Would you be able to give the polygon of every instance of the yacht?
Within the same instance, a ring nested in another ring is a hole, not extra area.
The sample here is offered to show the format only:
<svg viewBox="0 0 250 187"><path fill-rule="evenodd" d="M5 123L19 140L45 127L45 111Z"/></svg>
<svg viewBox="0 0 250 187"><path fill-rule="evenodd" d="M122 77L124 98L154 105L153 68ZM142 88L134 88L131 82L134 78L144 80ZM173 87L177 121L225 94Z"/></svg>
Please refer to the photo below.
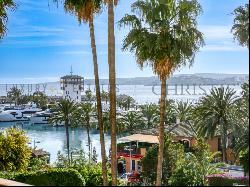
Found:
<svg viewBox="0 0 250 187"><path fill-rule="evenodd" d="M28 103L28 104L20 106L4 106L2 110L0 112L0 122L6 122L23 121L27 121L29 120L29 116L38 112L42 111L41 109L37 108L37 105L32 103Z"/></svg>
<svg viewBox="0 0 250 187"><path fill-rule="evenodd" d="M51 117L52 113L51 109L47 109L47 110L39 112L36 113L31 115L29 118L30 122L33 124L49 124L48 119Z"/></svg>

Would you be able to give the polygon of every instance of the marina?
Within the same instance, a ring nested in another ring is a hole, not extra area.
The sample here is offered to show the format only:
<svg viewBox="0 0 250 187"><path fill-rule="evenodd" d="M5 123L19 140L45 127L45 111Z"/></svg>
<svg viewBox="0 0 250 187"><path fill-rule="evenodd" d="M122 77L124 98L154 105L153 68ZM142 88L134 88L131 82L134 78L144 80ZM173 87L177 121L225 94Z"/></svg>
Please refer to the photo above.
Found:
<svg viewBox="0 0 250 187"><path fill-rule="evenodd" d="M37 149L42 149L50 153L50 163L52 164L56 161L58 150L65 154L66 154L67 150L66 145L65 131L65 127L53 127L53 125L47 124L34 125L29 122L0 122L0 128L1 130L12 127L18 127L26 131L31 143L32 148L33 146L33 141L39 142L41 143L36 143ZM70 128L70 134L69 132L70 140L70 151L74 151L76 150L83 149L87 156L88 148L87 132L85 128ZM91 130L90 133L91 138L91 142L93 149L95 146L97 153L98 157L98 161L101 161L101 157L100 136L98 130ZM110 146L110 136L106 134L105 137L106 142L106 146L107 156Z"/></svg>

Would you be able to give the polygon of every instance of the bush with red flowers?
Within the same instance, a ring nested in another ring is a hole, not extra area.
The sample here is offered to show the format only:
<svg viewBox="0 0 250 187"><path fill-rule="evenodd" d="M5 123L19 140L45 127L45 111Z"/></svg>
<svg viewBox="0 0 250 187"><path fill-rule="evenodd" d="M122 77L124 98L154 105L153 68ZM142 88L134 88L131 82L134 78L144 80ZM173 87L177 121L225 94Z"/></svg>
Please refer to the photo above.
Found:
<svg viewBox="0 0 250 187"><path fill-rule="evenodd" d="M207 176L209 186L234 186L235 184L240 185L244 185L248 186L249 184L249 176L243 177L233 177L229 175L223 174L214 174Z"/></svg>

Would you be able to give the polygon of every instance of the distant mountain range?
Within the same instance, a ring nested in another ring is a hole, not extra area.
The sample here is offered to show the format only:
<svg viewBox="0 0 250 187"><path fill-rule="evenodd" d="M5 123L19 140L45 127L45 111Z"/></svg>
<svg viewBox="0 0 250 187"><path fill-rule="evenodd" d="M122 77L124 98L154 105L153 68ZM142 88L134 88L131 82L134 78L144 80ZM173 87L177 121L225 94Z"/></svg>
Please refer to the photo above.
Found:
<svg viewBox="0 0 250 187"><path fill-rule="evenodd" d="M179 84L186 84L184 85L190 84L188 85L197 84L210 84L208 85L215 84L242 84L249 81L249 75L247 74L221 74L206 73L202 74L183 74L175 75L170 78L167 80L167 84L172 84L170 85ZM117 84L120 85L142 85L146 86L159 85L160 81L158 77L154 76L155 77L145 77L125 78L117 78ZM85 79L85 85L94 85L94 79ZM101 79L99 84L108 85L109 80L107 79Z"/></svg>

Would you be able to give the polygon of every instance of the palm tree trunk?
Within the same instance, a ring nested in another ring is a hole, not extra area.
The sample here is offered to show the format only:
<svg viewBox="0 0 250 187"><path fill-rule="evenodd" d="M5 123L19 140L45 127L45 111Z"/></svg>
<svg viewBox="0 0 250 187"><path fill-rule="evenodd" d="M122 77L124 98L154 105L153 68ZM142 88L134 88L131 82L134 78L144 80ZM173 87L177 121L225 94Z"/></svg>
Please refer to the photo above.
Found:
<svg viewBox="0 0 250 187"><path fill-rule="evenodd" d="M66 131L66 143L67 149L68 161L70 164L70 157L69 142L69 123L66 119L65 123Z"/></svg>
<svg viewBox="0 0 250 187"><path fill-rule="evenodd" d="M164 119L165 115L166 101L165 103L166 97L166 77L165 77L160 80L162 81L161 88L161 93L160 110L160 118L159 135L159 147L158 158L157 169L157 173L156 186L161 186L162 174L163 155L164 147Z"/></svg>
<svg viewBox="0 0 250 187"><path fill-rule="evenodd" d="M101 152L102 162L102 170L103 182L103 186L108 186L107 173L106 156L105 143L104 132L103 117L102 113L101 94L100 89L99 76L97 58L97 53L95 39L94 25L93 21L93 17L91 17L89 21L90 35L91 39L91 43L93 58L94 69L95 81L96 92L97 106L97 112L98 120L100 135Z"/></svg>
<svg viewBox="0 0 250 187"><path fill-rule="evenodd" d="M223 158L223 162L227 163L227 146L226 148L227 140L227 131L225 127L224 126L226 125L223 125L222 140L222 148Z"/></svg>
<svg viewBox="0 0 250 187"><path fill-rule="evenodd" d="M117 157L116 136L116 85L115 64L115 45L114 24L114 2L113 0L109 0L108 7L108 54L109 70L109 74L110 94L110 115L111 135L111 169L112 181L112 185L115 186L117 185Z"/></svg>
<svg viewBox="0 0 250 187"><path fill-rule="evenodd" d="M91 144L90 139L90 123L88 118L87 123L87 129L88 141L89 155L89 164L91 160L91 149L90 142Z"/></svg>

